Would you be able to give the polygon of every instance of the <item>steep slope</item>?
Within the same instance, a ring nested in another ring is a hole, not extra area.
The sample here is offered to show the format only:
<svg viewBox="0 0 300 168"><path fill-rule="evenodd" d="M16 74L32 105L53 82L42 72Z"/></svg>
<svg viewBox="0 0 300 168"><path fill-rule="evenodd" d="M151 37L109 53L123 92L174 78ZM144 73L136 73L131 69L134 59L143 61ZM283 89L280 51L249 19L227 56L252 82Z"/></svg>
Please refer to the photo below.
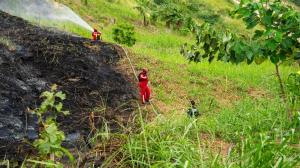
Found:
<svg viewBox="0 0 300 168"><path fill-rule="evenodd" d="M57 84L60 90L66 93L67 98L64 102L64 108L70 110L71 115L57 118L61 127L66 134L74 133L78 133L84 136L90 133L89 114L94 111L98 112L93 108L100 107L104 108L104 112L94 115L99 115L95 122L97 128L103 124L103 120L107 120L109 125L114 132L118 129L117 118L123 118L124 125L127 122L133 107L130 101L135 98L136 93L132 83L129 77L123 74L117 66L117 62L122 58L122 53L119 47L113 45L108 43L101 43L93 44L90 40L63 33L58 31L52 31L35 26L19 18L0 12L0 123L0 157L10 154L16 153L18 157L17 144L27 139L34 139L38 137L36 117L29 114L27 108L34 109L38 107L40 103L39 96L42 91L48 90L52 84Z"/></svg>

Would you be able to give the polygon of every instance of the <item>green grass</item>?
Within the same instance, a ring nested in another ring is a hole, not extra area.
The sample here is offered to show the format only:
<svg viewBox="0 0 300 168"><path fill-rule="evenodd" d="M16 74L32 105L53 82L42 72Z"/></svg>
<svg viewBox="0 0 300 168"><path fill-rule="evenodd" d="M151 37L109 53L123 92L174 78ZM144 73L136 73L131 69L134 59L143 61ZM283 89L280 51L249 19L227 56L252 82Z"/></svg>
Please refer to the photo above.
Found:
<svg viewBox="0 0 300 168"><path fill-rule="evenodd" d="M12 51L16 50L16 46L17 48L16 44L7 37L3 36L0 36L0 45L2 45L7 48L7 49Z"/></svg>
<svg viewBox="0 0 300 168"><path fill-rule="evenodd" d="M141 116L143 115L139 115L141 124L141 133L128 136L127 144L122 149L124 156L125 156L120 163L121 167L161 167L165 168L178 167L208 167L220 164L219 160L214 158L214 156L209 149L205 148L205 144L200 140L200 130L196 123L196 120L185 118L179 118L177 121L163 116L157 117L154 124L145 124ZM204 146L202 150L198 150L200 146Z"/></svg>

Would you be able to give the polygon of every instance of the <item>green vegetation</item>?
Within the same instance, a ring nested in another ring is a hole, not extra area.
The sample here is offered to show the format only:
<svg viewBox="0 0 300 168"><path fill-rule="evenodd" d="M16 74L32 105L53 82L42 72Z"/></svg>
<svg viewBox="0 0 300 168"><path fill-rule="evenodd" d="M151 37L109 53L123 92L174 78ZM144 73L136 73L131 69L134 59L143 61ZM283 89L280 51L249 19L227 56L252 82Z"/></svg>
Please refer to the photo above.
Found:
<svg viewBox="0 0 300 168"><path fill-rule="evenodd" d="M149 10L149 5L151 5L150 2L152 1L144 0L137 0L138 6L135 7L143 17L143 25L146 26L149 24L148 17L150 9Z"/></svg>
<svg viewBox="0 0 300 168"><path fill-rule="evenodd" d="M32 112L37 115L39 120L40 127L41 125L39 139L34 141L33 146L37 148L40 154L39 159L43 162L34 160L26 160L35 164L39 164L44 165L47 167L63 167L63 165L56 160L55 157L61 158L64 154L68 156L71 161L74 161L72 154L66 149L61 146L62 142L65 140L65 136L63 132L59 130L56 122L56 118L59 113L66 115L70 113L67 111L62 111L63 106L62 102L59 102L64 100L66 96L60 91L57 92L57 86L53 85L50 92L48 91L42 92L41 96L44 100L39 108L38 108ZM57 100L61 100L59 101L57 103Z"/></svg>
<svg viewBox="0 0 300 168"><path fill-rule="evenodd" d="M300 1L298 0L289 0L292 2L299 6L300 6Z"/></svg>
<svg viewBox="0 0 300 168"><path fill-rule="evenodd" d="M298 109L300 104L299 102L300 98L300 76L299 72L297 73L291 73L288 78L287 83L287 92L289 99L291 103L291 111L295 111L295 109Z"/></svg>
<svg viewBox="0 0 300 168"><path fill-rule="evenodd" d="M206 162L204 158L213 157L208 149L198 150L198 146L202 146L206 145L200 140L200 130L196 123L197 120L191 120L183 118L175 121L175 122L170 119L165 118L161 116L155 121L155 125L142 125L142 130L140 134L129 137L127 144L123 148L125 157L121 163L123 166L136 167L162 167L166 168L171 167L206 167L217 163L212 163ZM213 160L215 158L209 158Z"/></svg>
<svg viewBox="0 0 300 168"><path fill-rule="evenodd" d="M0 45L2 45L7 48L7 49L12 51L16 50L16 44L13 43L9 38L0 36Z"/></svg>
<svg viewBox="0 0 300 168"><path fill-rule="evenodd" d="M281 95L286 103L287 103L284 85L279 72L279 65L287 61L292 62L297 62L299 59L299 50L300 46L298 40L300 32L300 23L299 25L300 14L295 10L288 6L283 5L280 1L270 2L267 1L253 2L242 1L237 9L233 11L233 15L238 15L238 17L243 19L248 29L254 28L258 25L260 25L262 29L260 30L256 30L254 35L250 39L238 37L230 32L219 32L212 27L205 24L201 26L199 31L197 31L196 40L196 44L187 49L187 43L182 48L181 53L189 59L190 61L199 62L206 58L210 62L217 57L217 60L221 60L225 62L237 63L246 62L250 64L254 61L259 64L268 59L275 65L277 75L281 91ZM293 116L292 112L290 112L289 116Z"/></svg>
<svg viewBox="0 0 300 168"><path fill-rule="evenodd" d="M134 36L134 27L130 25L120 25L117 27L113 28L113 37L114 41L115 41L120 44L124 44L130 47L134 45L136 42L136 40Z"/></svg>
<svg viewBox="0 0 300 168"><path fill-rule="evenodd" d="M89 0L87 6L70 0L60 0L65 4L69 6L95 27L101 29L105 41L113 42L113 28L116 24L127 23L135 25L137 43L131 49L131 59L135 66L136 70L146 66L149 70L153 99L152 103L159 111L160 115L153 117L151 122L144 122L143 113L156 114L151 108L144 107L138 116L141 129L136 132L125 135L126 142L118 152L122 153L122 159L112 156L105 163L109 164L114 160L119 160L119 167L299 167L300 152L299 143L300 120L297 114L289 120L287 116L285 103L283 104L279 95L280 90L274 70L274 63L279 63L273 58L273 63L265 62L259 65L253 64L247 65L243 58L237 66L224 62L209 62L205 60L199 63L189 63L180 55L179 50L183 43L192 44L194 40L192 28L186 34L183 28L190 28L189 16L196 23L210 22L216 32L227 29L233 36L246 39L253 36L256 29L263 32L261 37L263 42L276 39L267 37L267 28L262 21L255 30L247 30L242 20L229 17L229 11L233 10L234 4L226 0L207 0L177 1L181 3L174 4L175 1L152 1L156 8L147 9L149 13L154 12L147 19L152 20L145 28L144 19L136 9L137 3L132 0L119 0L114 1L102 0ZM297 65L285 63L281 65L280 74L284 84L293 78L288 75L299 70ZM195 120L186 117L186 110L190 100L195 100L202 116ZM276 48L267 54L263 53L264 57L276 57L275 51L281 51L282 41L276 41ZM198 4L189 6L194 7L197 12L192 13L186 12L188 5L184 6L185 2ZM167 15L162 15L155 20L155 12L159 14L163 8ZM281 34L277 40L284 40L289 34ZM296 89L290 89L288 94L296 95ZM297 83L290 82L289 88L297 87ZM84 31L79 30L77 34L86 35ZM262 48L269 46L262 44L258 46ZM246 58L246 54L238 53ZM159 4L165 2L169 5ZM246 40L243 44L249 44ZM170 24L170 29L166 25ZM293 107L297 109L297 104ZM232 56L229 52L228 56Z"/></svg>

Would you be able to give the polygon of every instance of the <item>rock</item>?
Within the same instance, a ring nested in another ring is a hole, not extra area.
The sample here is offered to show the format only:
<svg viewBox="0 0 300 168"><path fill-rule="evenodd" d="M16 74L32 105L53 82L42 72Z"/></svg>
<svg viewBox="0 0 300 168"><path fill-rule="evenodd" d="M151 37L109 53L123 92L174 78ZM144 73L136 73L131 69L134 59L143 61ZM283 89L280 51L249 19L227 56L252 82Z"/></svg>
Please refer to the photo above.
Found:
<svg viewBox="0 0 300 168"><path fill-rule="evenodd" d="M78 146L78 147L84 143L84 142L83 138L79 132L74 132L76 133L71 133L67 135L65 140L63 144L64 146L72 148L70 147L74 147Z"/></svg>

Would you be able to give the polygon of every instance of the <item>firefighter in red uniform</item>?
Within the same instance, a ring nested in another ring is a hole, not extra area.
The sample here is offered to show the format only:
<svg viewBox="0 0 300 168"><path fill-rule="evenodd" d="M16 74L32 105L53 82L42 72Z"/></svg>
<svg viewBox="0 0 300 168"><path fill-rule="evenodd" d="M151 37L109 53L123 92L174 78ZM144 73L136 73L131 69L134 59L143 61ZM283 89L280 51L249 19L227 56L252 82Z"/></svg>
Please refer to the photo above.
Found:
<svg viewBox="0 0 300 168"><path fill-rule="evenodd" d="M95 40L95 42L100 40L101 36L101 32L98 32L97 28L96 30L95 28L92 34L92 38L94 42Z"/></svg>
<svg viewBox="0 0 300 168"><path fill-rule="evenodd" d="M140 92L141 100L143 104L148 103L150 98L150 88L148 86L148 80L147 71L146 69L142 69L142 71L138 76L139 84Z"/></svg>

